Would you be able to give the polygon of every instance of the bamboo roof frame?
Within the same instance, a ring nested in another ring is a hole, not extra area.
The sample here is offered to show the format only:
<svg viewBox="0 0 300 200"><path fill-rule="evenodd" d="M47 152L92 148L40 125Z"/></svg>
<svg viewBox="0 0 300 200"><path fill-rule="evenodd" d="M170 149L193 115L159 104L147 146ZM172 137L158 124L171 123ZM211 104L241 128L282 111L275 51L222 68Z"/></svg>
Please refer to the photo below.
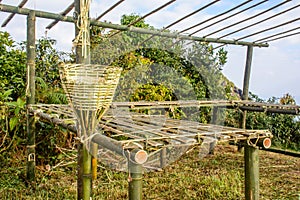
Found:
<svg viewBox="0 0 300 200"><path fill-rule="evenodd" d="M202 37L194 36L193 35L209 27L211 27L230 18L255 7L268 1L269 0L263 0L215 22L213 22L187 35L183 35L181 34L191 29L206 23L231 12L247 4L251 3L252 0L247 0L225 11L187 28L178 31L174 34L163 33L163 31L186 19L199 12L212 6L221 0L215 0L193 11L164 27L159 31L147 31L139 30L139 28L132 27L136 21L126 27L114 24L103 22L96 22L110 12L122 3L127 2L124 0L120 0L109 8L96 18L91 20L91 25L99 26L104 28L115 29L119 31L129 31L147 34L153 34L151 37L156 35L164 37L174 38L186 40L191 40L223 44L213 49L221 47L227 44L236 45L249 45L261 47L268 47L267 43L276 40L281 39L299 34L299 32L289 34L285 31L277 32L278 35L287 34L275 39L263 40L264 38L272 36L265 36L252 42L240 41L243 39L277 28L282 27L300 19L294 19L289 21L255 33L252 33L234 40L222 39L223 38L251 27L283 14L300 6L299 4L283 11L279 12L273 16L264 18L258 22L243 27L235 30L216 38L210 38L211 35L257 17L292 1L290 0L286 0L252 16L212 32ZM64 11L59 14L50 13L42 11L36 11L36 17L53 19L55 20L46 27L48 31L60 21L74 22L68 14L74 7L74 3L71 3ZM22 9L28 0L23 0L17 7L11 6L0 3L0 11L9 12L12 14L3 22L2 27L7 25L11 20L15 14L19 14L28 15L30 9ZM171 0L158 8L141 17L137 21L144 19L170 4L174 3L177 0ZM289 30L293 31L299 27Z"/></svg>
<svg viewBox="0 0 300 200"><path fill-rule="evenodd" d="M96 20L99 20L105 15L115 8L123 2L126 0L119 0L118 2L113 5L101 14L97 17L96 16Z"/></svg>
<svg viewBox="0 0 300 200"><path fill-rule="evenodd" d="M75 4L74 2L70 4L64 11L60 13L60 15L65 16L74 8ZM47 29L49 30L59 22L59 20L56 20L54 21L47 26L46 25L46 29Z"/></svg>
<svg viewBox="0 0 300 200"><path fill-rule="evenodd" d="M265 43L257 43L241 41L229 40L225 40L213 38L208 38L193 36L189 36L176 33L162 32L157 30L153 30L134 27L130 26L130 27L122 25L115 24L104 22L97 21L92 19L89 24L92 25L98 26L104 28L114 29L122 31L129 31L144 34L148 34L169 38L173 38L185 40L191 40L203 42L208 42L226 44L250 46L248 45L259 47L268 47L269 45ZM67 22L70 22L75 23L76 21L73 17L69 16L65 16L53 13L43 11L35 10L24 8L20 8L13 6L8 5L0 4L0 11L14 13L24 15L28 15L30 11L35 11L36 18L37 17L51 19Z"/></svg>

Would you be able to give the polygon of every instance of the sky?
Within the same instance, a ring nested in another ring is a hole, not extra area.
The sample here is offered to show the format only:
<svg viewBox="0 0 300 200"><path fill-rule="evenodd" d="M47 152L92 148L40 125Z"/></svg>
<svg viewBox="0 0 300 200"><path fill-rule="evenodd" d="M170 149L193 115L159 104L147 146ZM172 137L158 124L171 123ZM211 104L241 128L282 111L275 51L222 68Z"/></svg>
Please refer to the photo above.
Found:
<svg viewBox="0 0 300 200"><path fill-rule="evenodd" d="M299 85L300 75L299 71L300 65L300 34L272 42L270 42L268 48L254 48L250 82L250 91L253 93L266 100L271 97L281 97L287 93L291 94L296 100L297 104L300 104L300 92ZM177 0L169 6L154 14L146 18L146 22L157 28L161 28L213 1L211 0L203 0L199 1L191 0ZM167 0L125 0L116 8L101 19L113 23L119 23L122 15L134 13L144 15L169 1ZM52 20L41 19L37 19L37 28L36 33L38 38L46 35L57 40L57 48L64 51L70 51L74 34L74 25L72 24L63 22L59 23L46 33L45 28ZM228 60L224 67L223 72L237 87L242 88L243 84L244 70L246 59L246 47L242 46L228 46L223 47L228 51ZM210 18L245 1L221 0L212 6L173 26L169 29L176 30L182 30L193 25ZM300 6L277 17L251 27L232 35L230 35L225 39L237 39L243 36L263 30L300 17ZM221 23L218 23L194 35L202 37L221 28L255 15L266 9L285 1L283 0L270 0L263 3L255 8L231 18ZM49 1L29 0L30 1L23 7L57 13L61 12L71 4L73 0L53 0ZM227 33L257 22L287 9L300 4L300 0L292 0L276 9L270 11L260 16L217 33L210 36L216 38L222 36ZM14 40L18 41L22 41L26 40L26 16L16 15L5 28L0 28L0 30L9 32ZM95 18L118 1L116 0L92 0L90 17ZM254 41L263 37L284 31L294 28L300 27L300 19L284 26L244 39L244 41ZM238 11L262 1L263 0L253 0L242 7L218 18L212 20L200 26L190 30L185 33L191 33L207 25L217 21ZM2 0L2 4L18 5L21 0ZM0 15L0 24L10 14L1 12ZM73 11L69 14L72 15Z"/></svg>

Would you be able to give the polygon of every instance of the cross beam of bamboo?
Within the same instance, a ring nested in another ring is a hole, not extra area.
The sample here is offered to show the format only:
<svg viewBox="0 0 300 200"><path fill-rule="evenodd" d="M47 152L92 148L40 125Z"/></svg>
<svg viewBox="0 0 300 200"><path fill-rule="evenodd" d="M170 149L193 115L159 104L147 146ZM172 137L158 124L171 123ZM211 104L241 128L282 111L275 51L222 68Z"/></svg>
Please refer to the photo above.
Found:
<svg viewBox="0 0 300 200"><path fill-rule="evenodd" d="M65 16L73 9L75 5L74 2L68 6L64 11L60 13L60 15ZM49 30L59 22L59 20L55 19L57 20L55 20L46 27L46 29L48 29Z"/></svg>
<svg viewBox="0 0 300 200"><path fill-rule="evenodd" d="M11 13L6 20L2 23L1 27L5 27L12 19L14 17L15 13ZM23 0L18 6L18 8L22 8L27 2L29 0ZM0 2L1 4L1 0Z"/></svg>
<svg viewBox="0 0 300 200"><path fill-rule="evenodd" d="M222 44L239 45L246 46L250 45L254 47L268 47L269 45L265 43L256 43L243 41L229 40L213 38L200 37L194 36L190 36L182 34L166 32L162 32L158 30L145 29L136 27L130 27L122 25L114 24L105 22L101 22L96 20L91 20L90 25L98 26L100 27L114 29L124 31L137 32L135 33L154 35L169 38L173 38L185 40L192 40L202 42L218 43ZM58 14L42 11L36 10L36 17L51 19L57 19L60 21L70 22L74 23L76 22L74 18L70 16L63 16ZM23 15L28 15L30 9L24 8L20 8L13 6L8 5L0 4L0 11L7 12L15 13Z"/></svg>

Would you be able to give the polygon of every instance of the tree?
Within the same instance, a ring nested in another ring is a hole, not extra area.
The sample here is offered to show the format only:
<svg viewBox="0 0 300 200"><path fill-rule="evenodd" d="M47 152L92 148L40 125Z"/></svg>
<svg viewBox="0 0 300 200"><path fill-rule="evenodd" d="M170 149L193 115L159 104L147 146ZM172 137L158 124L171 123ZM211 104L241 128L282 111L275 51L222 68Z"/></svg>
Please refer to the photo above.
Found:
<svg viewBox="0 0 300 200"><path fill-rule="evenodd" d="M212 46L206 43L185 41L175 41L170 38L164 38L152 35L142 34L130 32L107 31L97 28L93 28L91 33L92 37L92 53L91 57L92 63L111 65L116 65L122 67L123 71L116 97L118 101L139 100L144 99L146 94L148 100L157 100L158 96L153 94L153 90L161 94L159 98L161 100L170 100L170 94L178 100L199 99L209 99L213 98L224 99L226 96L226 91L223 86L223 81L227 81L221 73L220 70L226 61L226 52L222 48L216 55L212 50ZM130 14L132 15L123 15L121 21L121 25L130 25L143 28L156 29L143 21L138 15ZM202 115L199 119L203 122L210 122L210 108L201 108ZM178 87L174 86L174 73L178 74L177 82ZM140 96L131 93L134 89ZM130 71L130 77L123 76ZM184 83L188 87L184 87L178 83ZM164 92L167 87L170 91ZM129 94L135 97L128 97ZM168 29L163 31L170 32ZM161 96L163 94L167 95L164 97ZM226 87L231 85L228 83ZM164 67L167 66L172 69Z"/></svg>

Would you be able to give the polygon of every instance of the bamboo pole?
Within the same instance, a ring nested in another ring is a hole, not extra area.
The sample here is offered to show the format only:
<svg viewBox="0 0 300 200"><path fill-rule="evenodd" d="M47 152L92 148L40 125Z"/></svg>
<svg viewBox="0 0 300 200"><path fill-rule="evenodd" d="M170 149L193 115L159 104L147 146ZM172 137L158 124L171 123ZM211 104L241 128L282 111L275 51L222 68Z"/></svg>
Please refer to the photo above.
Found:
<svg viewBox="0 0 300 200"><path fill-rule="evenodd" d="M249 88L250 78L251 72L251 68L253 52L253 46L248 46L247 49L246 65L245 67L244 78L243 89L242 100L248 100ZM246 129L246 116L247 112L245 109L243 112L243 118L241 126L241 128Z"/></svg>
<svg viewBox="0 0 300 200"><path fill-rule="evenodd" d="M281 154L291 156L300 158L300 153L295 151L286 150L286 149L270 148L262 148L262 150L272 152Z"/></svg>
<svg viewBox="0 0 300 200"><path fill-rule="evenodd" d="M251 67L253 51L253 46L248 46L247 48L246 65L245 64L244 78L243 87L242 100L248 100L249 88L250 79L251 71ZM247 110L243 110L241 114L240 115L240 121L239 128L246 129L246 120ZM243 145L241 144L239 145L238 146L238 150L241 152L243 148Z"/></svg>
<svg viewBox="0 0 300 200"><path fill-rule="evenodd" d="M93 142L122 156L126 156L128 159L134 162L139 164L143 164L147 161L148 155L146 151L139 149L134 149L130 151L129 150L125 150L122 144L117 141L106 136L100 133L95 135L94 135L92 139Z"/></svg>
<svg viewBox="0 0 300 200"><path fill-rule="evenodd" d="M248 46L266 47L270 46L266 43L256 43L243 41L229 40L215 38L211 38L192 36L181 34L169 32L162 32L158 30L145 29L141 28L123 25L114 24L105 22L101 22L96 20L91 20L90 23L91 25L98 26L104 28L114 29L122 31L127 31L134 32L142 34L149 34L155 36L159 36L169 38L173 38L185 40L191 40L203 42L207 42L225 44L237 45ZM74 23L76 21L73 17L69 16L65 16L58 14L43 11L37 10L36 11L36 16L42 18L52 19L66 22L70 22ZM30 9L24 8L20 8L13 6L2 4L0 4L0 11L26 15L30 12Z"/></svg>
<svg viewBox="0 0 300 200"><path fill-rule="evenodd" d="M91 163L92 157L85 145L83 145L82 156L82 173L83 171L82 178L82 199L85 200L89 200L91 199L92 191L92 176L91 172L92 168Z"/></svg>
<svg viewBox="0 0 300 200"><path fill-rule="evenodd" d="M96 180L97 178L97 160L98 148L98 144L96 143L91 144L93 145L92 148L92 162L91 160L92 164L91 162L92 170L92 180Z"/></svg>
<svg viewBox="0 0 300 200"><path fill-rule="evenodd" d="M258 153L259 149L257 147L246 144L244 149L245 172L245 199L248 200L258 200L259 198L259 164ZM249 89L250 77L252 60L253 52L253 46L248 46L247 49L247 53L245 71L244 76L243 93L242 100L248 100ZM247 111L245 110L244 109L242 117L241 128L246 129L246 117Z"/></svg>
<svg viewBox="0 0 300 200"><path fill-rule="evenodd" d="M163 168L166 166L167 149L165 147L161 149L160 156L160 167Z"/></svg>
<svg viewBox="0 0 300 200"><path fill-rule="evenodd" d="M78 144L77 151L78 149L77 162L77 199L79 200L83 199L83 163L84 147L82 143L80 141ZM84 61L82 55L80 46L79 48L77 45L75 49L76 63L83 63ZM76 13L80 13L80 0L75 0L74 3L75 11ZM74 20L75 28L75 36L76 38L79 33L79 29L77 26L75 21ZM78 130L79 130L78 126L77 129Z"/></svg>
<svg viewBox="0 0 300 200"><path fill-rule="evenodd" d="M242 111L246 110L247 111L257 112L274 113L285 114L298 115L299 113L299 108L294 108L296 109L290 108L292 109L286 108L271 108L273 107L268 108L268 104L264 104L266 105L256 106L238 106Z"/></svg>
<svg viewBox="0 0 300 200"><path fill-rule="evenodd" d="M78 150L77 169L78 169L77 174L77 196L78 200L89 200L91 196L92 190L92 185L91 164L92 160L87 147L83 144L81 142L78 146ZM89 48L86 48L88 57L84 57L82 54L82 48L81 43L77 44L75 49L76 53L76 63L82 63L89 64L90 62L90 52ZM45 17L49 17L49 15L53 17L56 16L56 17L51 19L56 19L60 20L69 18L66 16L61 16L57 18L58 14L44 13L40 13ZM75 11L76 13L80 13L81 9L80 4L82 0L76 0L74 1ZM73 19L68 21L73 22L74 22L75 26L75 39L79 34L80 30L78 26L77 25L77 20L79 19Z"/></svg>
<svg viewBox="0 0 300 200"><path fill-rule="evenodd" d="M31 11L27 17L27 80L26 93L27 115L27 172L26 170L27 175L27 179L30 183L35 181L35 157L36 159L35 152L35 132L34 115L30 114L29 109L29 105L35 103L35 20L36 20L34 11Z"/></svg>
<svg viewBox="0 0 300 200"><path fill-rule="evenodd" d="M128 187L129 200L141 200L142 198L142 181L143 173L142 175L143 169L143 168L141 164L138 164L130 161L130 159L128 159L128 166L130 178L129 176L129 189Z"/></svg>
<svg viewBox="0 0 300 200"><path fill-rule="evenodd" d="M258 151L259 151L257 147L253 147L248 145L245 145L244 155L245 159L245 199L248 200L258 200L259 198L259 158Z"/></svg>

